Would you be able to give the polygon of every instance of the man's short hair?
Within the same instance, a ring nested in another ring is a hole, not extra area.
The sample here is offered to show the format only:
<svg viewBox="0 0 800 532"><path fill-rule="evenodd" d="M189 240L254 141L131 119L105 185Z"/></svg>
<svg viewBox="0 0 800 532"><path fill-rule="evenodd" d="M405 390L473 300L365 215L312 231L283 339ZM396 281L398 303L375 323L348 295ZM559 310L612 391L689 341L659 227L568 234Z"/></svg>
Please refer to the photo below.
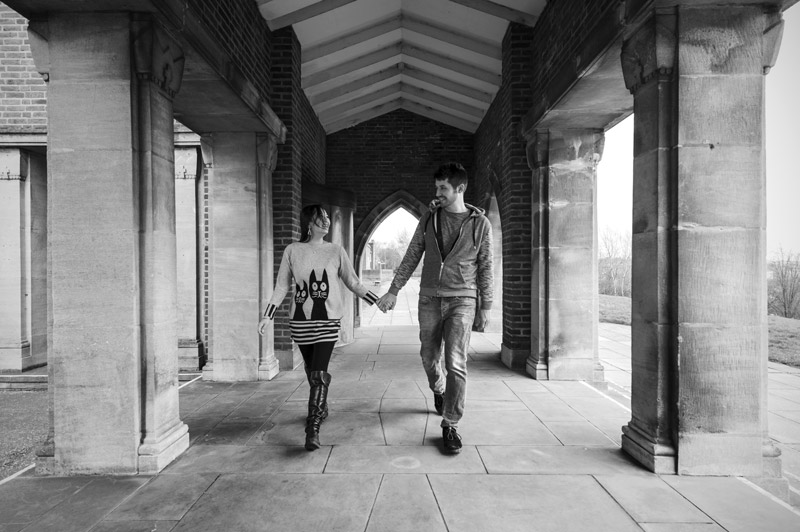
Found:
<svg viewBox="0 0 800 532"><path fill-rule="evenodd" d="M454 189L460 185L464 185L464 190L466 190L468 179L467 173L465 169L461 164L454 162L449 162L440 166L434 174L434 180L447 180Z"/></svg>

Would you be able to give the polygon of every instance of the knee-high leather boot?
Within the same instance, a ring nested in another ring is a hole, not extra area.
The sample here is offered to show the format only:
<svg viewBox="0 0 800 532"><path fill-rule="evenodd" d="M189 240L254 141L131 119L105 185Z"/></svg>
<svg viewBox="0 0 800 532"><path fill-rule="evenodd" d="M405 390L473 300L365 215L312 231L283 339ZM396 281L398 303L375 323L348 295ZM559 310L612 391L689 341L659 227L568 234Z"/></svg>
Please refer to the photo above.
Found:
<svg viewBox="0 0 800 532"><path fill-rule="evenodd" d="M324 421L328 416L329 413L327 401L326 399L323 404L323 410L322 414L321 421ZM311 379L311 371L308 365L304 363L304 370L307 376L307 380L310 387L312 386Z"/></svg>
<svg viewBox="0 0 800 532"><path fill-rule="evenodd" d="M312 371L309 376L310 386L310 392L308 410L309 410L306 422L306 439L305 446L306 450L312 451L320 448L319 434L319 430L323 417L323 405L326 404L328 389L331 379L331 375L326 372L320 371Z"/></svg>

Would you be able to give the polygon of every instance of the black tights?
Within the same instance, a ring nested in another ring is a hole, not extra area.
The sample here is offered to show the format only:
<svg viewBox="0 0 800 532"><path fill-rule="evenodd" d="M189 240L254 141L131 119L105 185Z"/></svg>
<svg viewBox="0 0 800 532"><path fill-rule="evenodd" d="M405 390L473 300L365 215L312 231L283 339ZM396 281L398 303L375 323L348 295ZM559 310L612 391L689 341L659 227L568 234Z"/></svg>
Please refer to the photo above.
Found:
<svg viewBox="0 0 800 532"><path fill-rule="evenodd" d="M321 342L313 344L303 345L298 345L306 365L309 371L322 371L327 372L335 342Z"/></svg>

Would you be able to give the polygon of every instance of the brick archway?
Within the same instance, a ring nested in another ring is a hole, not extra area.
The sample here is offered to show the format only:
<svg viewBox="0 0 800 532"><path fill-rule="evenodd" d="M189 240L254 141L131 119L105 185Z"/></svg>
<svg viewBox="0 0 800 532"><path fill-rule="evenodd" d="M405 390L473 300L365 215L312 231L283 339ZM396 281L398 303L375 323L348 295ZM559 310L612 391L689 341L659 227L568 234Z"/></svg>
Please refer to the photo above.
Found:
<svg viewBox="0 0 800 532"><path fill-rule="evenodd" d="M404 208L419 219L427 211L427 205L420 201L411 193L404 189L400 189L389 195L378 203L361 222L355 232L354 237L354 246L355 250L354 265L358 270L360 264L364 249L367 243L368 236L387 218L398 208Z"/></svg>

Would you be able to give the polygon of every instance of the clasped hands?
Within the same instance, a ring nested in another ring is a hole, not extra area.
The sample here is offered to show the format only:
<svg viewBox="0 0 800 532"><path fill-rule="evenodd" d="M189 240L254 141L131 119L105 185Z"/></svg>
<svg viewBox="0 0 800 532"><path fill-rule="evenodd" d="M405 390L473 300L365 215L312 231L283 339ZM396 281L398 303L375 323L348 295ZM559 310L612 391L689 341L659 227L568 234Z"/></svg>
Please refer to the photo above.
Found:
<svg viewBox="0 0 800 532"><path fill-rule="evenodd" d="M393 294L388 292L379 298L376 304L381 311L385 313L386 312L393 309L396 303L397 296Z"/></svg>

